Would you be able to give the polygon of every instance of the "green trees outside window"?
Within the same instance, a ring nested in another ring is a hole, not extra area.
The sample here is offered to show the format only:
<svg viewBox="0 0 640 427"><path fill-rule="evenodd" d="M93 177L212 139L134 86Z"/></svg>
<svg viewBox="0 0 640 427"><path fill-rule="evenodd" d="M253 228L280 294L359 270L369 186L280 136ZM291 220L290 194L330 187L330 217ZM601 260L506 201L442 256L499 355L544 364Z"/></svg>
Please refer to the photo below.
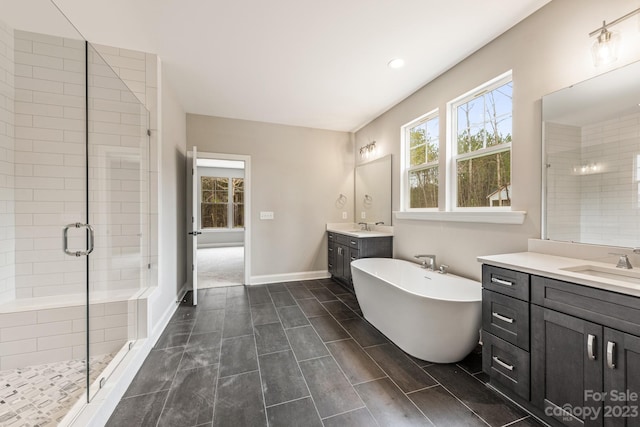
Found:
<svg viewBox="0 0 640 427"><path fill-rule="evenodd" d="M244 227L244 178L212 177L201 177L201 228L240 228Z"/></svg>

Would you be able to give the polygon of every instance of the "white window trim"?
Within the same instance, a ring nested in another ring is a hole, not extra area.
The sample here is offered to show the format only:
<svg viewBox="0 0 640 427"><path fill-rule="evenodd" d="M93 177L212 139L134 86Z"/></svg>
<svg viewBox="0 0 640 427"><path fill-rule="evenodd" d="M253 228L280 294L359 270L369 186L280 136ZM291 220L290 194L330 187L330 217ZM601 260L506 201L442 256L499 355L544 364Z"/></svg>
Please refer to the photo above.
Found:
<svg viewBox="0 0 640 427"><path fill-rule="evenodd" d="M408 130L413 127L436 117L440 120L438 107L421 116L401 126L401 169L402 173L401 182L400 202L404 212L437 212L439 207L429 208L410 208L410 203L409 172L412 171L436 166L440 168L440 143L441 139L439 135L438 150L439 150L438 161L426 163L414 166L410 166L410 150L408 146L407 135ZM440 194L440 187L438 191Z"/></svg>
<svg viewBox="0 0 640 427"><path fill-rule="evenodd" d="M395 218L399 220L414 220L500 224L523 224L526 217L526 211L515 211L510 207L459 207L455 206L457 198L455 183L457 179L454 163L459 157L453 155L453 142L454 136L453 109L459 103L480 91L491 90L507 82L512 80L512 70L509 71L465 93L446 104L446 130L444 152L445 150L445 182L443 187L441 182L439 191L445 191L445 202L444 211L439 208L408 208L409 203L408 162L408 156L406 142L406 131L409 127L438 114L438 109L433 110L409 122L401 127L401 171L402 169L400 200L401 211L394 212ZM512 143L489 149L484 149L471 153L468 157L494 152L511 150ZM440 166L442 163L442 156L439 156ZM439 142L443 140L440 134Z"/></svg>
<svg viewBox="0 0 640 427"><path fill-rule="evenodd" d="M510 70L501 75L467 92L447 103L447 172L446 187L447 185L446 210L453 212L483 212L487 211L506 212L510 212L512 207L460 207L456 206L457 196L457 174L456 161L460 159L471 158L477 157L495 152L507 151L511 151L512 143L504 144L488 148L484 148L475 152L458 155L454 153L454 143L456 142L457 130L457 122L454 118L454 111L460 105L484 93L495 89L511 81L512 81L512 71Z"/></svg>

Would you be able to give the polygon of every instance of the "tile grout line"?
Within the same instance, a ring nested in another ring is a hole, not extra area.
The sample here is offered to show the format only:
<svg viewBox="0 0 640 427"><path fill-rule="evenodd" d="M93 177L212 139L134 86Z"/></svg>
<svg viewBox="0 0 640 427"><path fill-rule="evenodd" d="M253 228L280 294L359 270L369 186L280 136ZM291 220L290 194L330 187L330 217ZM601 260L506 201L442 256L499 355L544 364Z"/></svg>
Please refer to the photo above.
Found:
<svg viewBox="0 0 640 427"><path fill-rule="evenodd" d="M226 317L226 311L224 308L223 311L222 330L220 330L220 341L218 353L218 361L217 376L214 393L214 401L212 407L211 421L211 425L213 426L215 415L215 409L217 401L219 388L218 385L220 381L221 363L222 362L221 358L221 354L223 342L224 326L224 321ZM226 299L227 291L225 291L225 307L226 305Z"/></svg>
<svg viewBox="0 0 640 427"><path fill-rule="evenodd" d="M319 412L317 405L308 385L308 383L301 368L300 364L294 351L289 338L285 331L279 311L278 311L276 307L276 312L280 320L280 324L283 329L283 331L291 352L297 365L298 371L305 384L306 389L307 387L308 396L302 397L304 398L309 397L313 405L317 415L320 420L322 419ZM287 292L291 295L288 289ZM296 306L298 306L297 303L296 301ZM304 317L306 318L308 322L308 318Z"/></svg>
<svg viewBox="0 0 640 427"><path fill-rule="evenodd" d="M169 387L166 398L165 398L162 409L159 414L158 418L156 422L156 427L159 426L160 420L162 419L162 415L165 411L167 402L168 402L172 387L175 380L177 376L182 360L183 360L187 345L191 337L196 322L194 321L189 333L189 338L188 336L187 342L183 348L181 356L176 368L176 372L174 374ZM165 327L165 331L168 326ZM164 334L164 329L163 332ZM176 347L171 347L174 348Z"/></svg>
<svg viewBox="0 0 640 427"><path fill-rule="evenodd" d="M465 407L468 409L483 422L489 426L490 427L492 426L483 418L471 408L456 395L449 390L446 386L441 383L440 382L440 386L450 394L457 400Z"/></svg>
<svg viewBox="0 0 640 427"><path fill-rule="evenodd" d="M366 405L362 405L364 406L357 408L342 412L334 415L328 416L324 418L320 418L324 425L324 421L330 418L338 417L339 416L353 412L358 411L362 409L367 409Z"/></svg>
<svg viewBox="0 0 640 427"><path fill-rule="evenodd" d="M376 423L376 425L380 427L378 420L374 417L364 400L353 384L351 384L343 369L337 361L334 356L329 349L326 343L321 339L323 343L329 354L332 358L342 373L346 380L351 386L354 391L363 404L367 411L371 417ZM348 334L351 340L359 346L359 344L353 337L350 332L343 327L338 321L333 314L327 311L329 316L336 322L336 324ZM318 336L319 337L317 331L310 321L312 327ZM321 419L324 426L324 422L322 418ZM384 373L386 371L380 370ZM308 316L306 320L309 320ZM366 352L362 351L366 354Z"/></svg>
<svg viewBox="0 0 640 427"><path fill-rule="evenodd" d="M529 415L526 416L521 418L505 424L500 427L508 427L513 425L528 418L531 418L531 416Z"/></svg>
<svg viewBox="0 0 640 427"><path fill-rule="evenodd" d="M264 390L265 388L263 383L261 370L260 363L260 358L258 354L257 341L255 330L255 325L253 325L253 313L251 310L251 298L245 284L245 290L246 289L250 307L249 311L251 323L251 327L253 332L254 343L256 354L256 359L261 391L263 401L264 415L265 425L268 426L269 425L267 409L265 395ZM269 297L274 305L271 295L267 288L267 293Z"/></svg>
<svg viewBox="0 0 640 427"><path fill-rule="evenodd" d="M354 341L362 350L373 362L381 371L386 374L389 379L407 399L425 418L431 425L435 427L435 424L431 421L429 417L424 414L423 412L413 401L391 377L365 349L385 345L391 343L393 343L376 328L367 321L356 313L351 308L347 306L347 308L351 311L360 319L366 322L382 335L390 342L386 343L378 344L375 345L364 347L352 336L350 332L343 327L347 333L351 336ZM433 377L423 370L429 377L433 379L437 386L438 382ZM333 316L337 323L342 327L342 325L332 313L329 314ZM356 388L352 384L352 386L363 402L364 401L358 392ZM379 425L377 420L370 411L367 406L367 408L375 421ZM346 306L343 301L342 304ZM349 320L348 318L343 320ZM376 379L371 381L377 381ZM412 360L408 358L410 361Z"/></svg>

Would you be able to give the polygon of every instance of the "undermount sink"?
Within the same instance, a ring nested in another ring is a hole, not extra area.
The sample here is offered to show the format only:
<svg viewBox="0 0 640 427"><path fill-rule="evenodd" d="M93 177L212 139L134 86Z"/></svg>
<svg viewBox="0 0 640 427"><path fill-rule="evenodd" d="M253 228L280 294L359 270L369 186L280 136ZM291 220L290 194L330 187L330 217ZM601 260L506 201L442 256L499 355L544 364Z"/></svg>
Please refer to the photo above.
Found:
<svg viewBox="0 0 640 427"><path fill-rule="evenodd" d="M578 266L563 268L561 270L602 278L622 281L633 284L640 284L640 271L632 270L620 269L613 267L610 268L606 267L590 265L580 265Z"/></svg>

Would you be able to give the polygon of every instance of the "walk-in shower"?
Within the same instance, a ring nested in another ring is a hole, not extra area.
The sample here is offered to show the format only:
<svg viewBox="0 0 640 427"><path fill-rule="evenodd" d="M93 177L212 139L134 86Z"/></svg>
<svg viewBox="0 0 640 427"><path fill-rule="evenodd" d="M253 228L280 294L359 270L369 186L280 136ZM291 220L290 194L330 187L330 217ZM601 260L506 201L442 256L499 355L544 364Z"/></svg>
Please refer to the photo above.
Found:
<svg viewBox="0 0 640 427"><path fill-rule="evenodd" d="M85 41L49 0L4 1L0 24L0 425L57 425L79 399L89 402L136 339L144 334L146 311L138 309L146 289L149 258L149 114L136 91L145 92L148 65L146 54L91 45ZM114 68L103 57L121 58Z"/></svg>

